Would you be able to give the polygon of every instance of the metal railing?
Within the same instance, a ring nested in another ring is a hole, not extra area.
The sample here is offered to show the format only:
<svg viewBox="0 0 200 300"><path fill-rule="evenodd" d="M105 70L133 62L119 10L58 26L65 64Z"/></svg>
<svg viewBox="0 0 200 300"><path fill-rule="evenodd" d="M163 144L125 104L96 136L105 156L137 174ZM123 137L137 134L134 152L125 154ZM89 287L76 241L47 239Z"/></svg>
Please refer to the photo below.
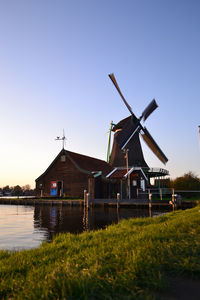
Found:
<svg viewBox="0 0 200 300"><path fill-rule="evenodd" d="M151 193L152 195L152 199L164 200L167 199L172 198L172 195L177 195L178 198L183 200L187 199L196 198L200 200L200 190L180 190L172 188L150 188L145 191L141 191L139 188L137 192L138 198L148 198L148 194Z"/></svg>

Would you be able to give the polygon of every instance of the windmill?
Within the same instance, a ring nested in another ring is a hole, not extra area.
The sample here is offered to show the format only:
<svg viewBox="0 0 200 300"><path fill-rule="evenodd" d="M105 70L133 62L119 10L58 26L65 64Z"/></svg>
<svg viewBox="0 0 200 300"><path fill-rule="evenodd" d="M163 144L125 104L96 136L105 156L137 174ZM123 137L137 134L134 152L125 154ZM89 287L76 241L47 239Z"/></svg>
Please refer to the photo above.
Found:
<svg viewBox="0 0 200 300"><path fill-rule="evenodd" d="M126 164L125 158L125 154L128 148L128 165L137 167L148 168L148 166L145 162L139 137L140 134L143 139L148 146L157 157L162 163L166 164L168 160L147 129L141 123L141 121L145 121L158 106L154 98L144 110L139 118L136 117L132 110L132 109L124 97L119 87L115 78L114 74L109 74L109 76L121 97L123 101L130 113L130 116L122 120L115 125L111 122L111 129L114 133L114 138L112 150L111 155L107 155L110 164L114 167L124 167Z"/></svg>

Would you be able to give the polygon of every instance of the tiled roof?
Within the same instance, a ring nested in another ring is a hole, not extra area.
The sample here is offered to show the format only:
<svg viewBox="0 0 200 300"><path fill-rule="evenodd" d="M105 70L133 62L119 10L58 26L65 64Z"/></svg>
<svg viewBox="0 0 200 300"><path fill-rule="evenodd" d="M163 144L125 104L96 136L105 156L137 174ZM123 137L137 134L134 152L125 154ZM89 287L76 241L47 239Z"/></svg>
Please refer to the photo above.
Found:
<svg viewBox="0 0 200 300"><path fill-rule="evenodd" d="M127 173L127 169L121 169L115 168L117 169L113 172L108 176L107 176L108 178L117 179L122 179ZM136 178L140 177L138 175L138 171L135 171L133 169L131 172L131 176L132 178ZM129 167L128 171L132 170L131 169Z"/></svg>
<svg viewBox="0 0 200 300"><path fill-rule="evenodd" d="M127 172L127 170L125 169L117 169L108 177L111 178L123 178L124 176Z"/></svg>
<svg viewBox="0 0 200 300"><path fill-rule="evenodd" d="M70 158L72 162L80 171L89 175L92 172L98 171L102 171L102 175L105 176L113 170L113 167L105 161L95 158L80 154L66 150L61 150L61 151L49 166L43 174L39 176L36 180L37 182L43 175L47 174L47 173L49 170L59 158L61 155L65 155Z"/></svg>
<svg viewBox="0 0 200 300"><path fill-rule="evenodd" d="M69 151L65 150L66 154L72 158L72 159L81 169L92 172L93 171L102 171L102 175L106 175L113 170L113 167L110 165L105 161L95 158Z"/></svg>

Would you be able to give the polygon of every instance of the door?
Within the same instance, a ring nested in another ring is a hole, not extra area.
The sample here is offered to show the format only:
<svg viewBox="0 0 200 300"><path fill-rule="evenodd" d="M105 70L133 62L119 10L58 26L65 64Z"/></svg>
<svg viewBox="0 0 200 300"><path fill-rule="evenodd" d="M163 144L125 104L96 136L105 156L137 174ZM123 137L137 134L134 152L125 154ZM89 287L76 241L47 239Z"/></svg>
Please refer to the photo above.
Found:
<svg viewBox="0 0 200 300"><path fill-rule="evenodd" d="M58 197L62 197L63 193L63 182L62 181L58 181L57 184L57 195Z"/></svg>

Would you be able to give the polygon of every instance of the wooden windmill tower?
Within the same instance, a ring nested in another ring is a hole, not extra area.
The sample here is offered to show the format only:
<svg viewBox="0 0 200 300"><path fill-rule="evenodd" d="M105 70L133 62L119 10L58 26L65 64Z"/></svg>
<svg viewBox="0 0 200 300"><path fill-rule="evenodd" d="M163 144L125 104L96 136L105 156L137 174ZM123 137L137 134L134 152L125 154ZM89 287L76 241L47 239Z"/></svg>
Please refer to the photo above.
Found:
<svg viewBox="0 0 200 300"><path fill-rule="evenodd" d="M141 121L145 121L150 115L158 106L155 100L153 99L143 112L141 116L138 119L133 112L130 106L127 102L122 93L113 74L109 74L109 76L115 86L123 101L130 113L130 116L122 120L115 125L113 124L111 125L111 129L114 133L114 138L111 155L108 154L109 162L113 167L122 167L126 166L125 153L128 149L128 165L131 167L135 167L148 168L148 166L145 162L139 137L140 134L148 146L162 163L166 164L168 160L163 152L153 138L149 132L141 123Z"/></svg>

